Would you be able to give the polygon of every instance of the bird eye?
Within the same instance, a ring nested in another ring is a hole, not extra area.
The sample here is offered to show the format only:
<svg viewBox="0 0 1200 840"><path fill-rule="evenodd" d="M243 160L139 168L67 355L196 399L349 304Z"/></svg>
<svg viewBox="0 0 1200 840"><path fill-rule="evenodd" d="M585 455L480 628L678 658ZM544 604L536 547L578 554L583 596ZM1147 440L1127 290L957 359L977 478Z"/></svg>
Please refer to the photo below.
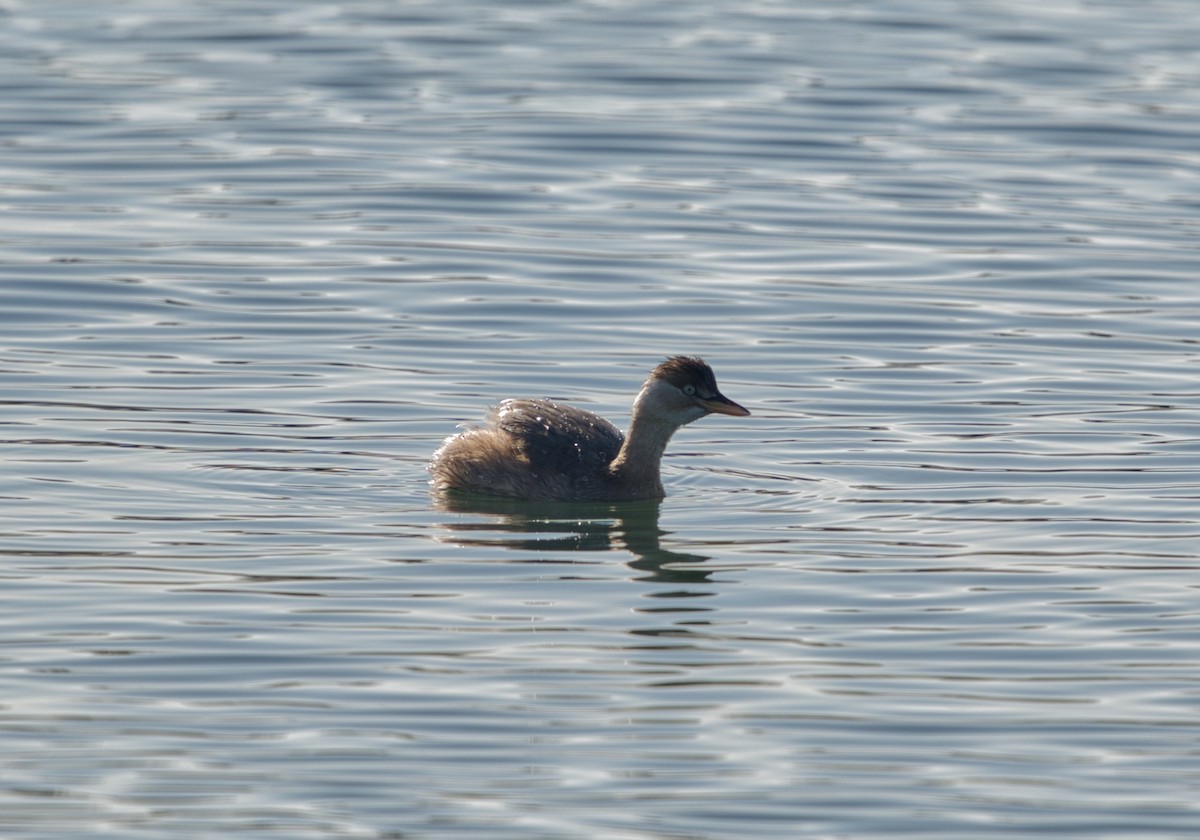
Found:
<svg viewBox="0 0 1200 840"><path fill-rule="evenodd" d="M696 390L695 386L691 384L687 384L681 389L685 395L691 396L695 394Z"/></svg>

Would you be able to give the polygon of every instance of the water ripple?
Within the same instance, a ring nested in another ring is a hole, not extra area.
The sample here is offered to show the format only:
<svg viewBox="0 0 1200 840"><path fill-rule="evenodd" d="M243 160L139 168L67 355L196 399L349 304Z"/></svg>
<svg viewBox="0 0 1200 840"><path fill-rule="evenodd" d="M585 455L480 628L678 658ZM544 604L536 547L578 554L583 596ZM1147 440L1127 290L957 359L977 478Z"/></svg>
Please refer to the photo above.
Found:
<svg viewBox="0 0 1200 840"><path fill-rule="evenodd" d="M163 837L229 831L252 837L798 837L1186 836L1195 826L1196 571L1200 489L1196 247L1197 19L1171 0L1131 6L1061 2L694 5L296 4L259 0L234 8L8 3L0 32L3 124L0 383L0 574L3 592L0 824L14 837ZM666 502L627 506L450 505L429 498L423 464L440 439L505 395L548 396L579 403L624 424L637 384L664 354L704 354L727 392L754 411L746 423L711 417L677 434L665 462Z"/></svg>

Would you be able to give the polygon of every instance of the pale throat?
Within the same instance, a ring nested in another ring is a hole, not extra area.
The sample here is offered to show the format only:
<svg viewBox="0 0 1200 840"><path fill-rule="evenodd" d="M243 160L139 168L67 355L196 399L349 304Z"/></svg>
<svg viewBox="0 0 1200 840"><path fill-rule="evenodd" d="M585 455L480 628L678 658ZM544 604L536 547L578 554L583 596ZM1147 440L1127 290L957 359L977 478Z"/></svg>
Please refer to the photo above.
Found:
<svg viewBox="0 0 1200 840"><path fill-rule="evenodd" d="M659 482L660 463L668 443L673 435L688 419L666 416L659 408L670 401L671 394L665 389L673 387L660 382L653 382L640 392L634 403L630 424L626 434L624 444L611 466L614 472L623 476L625 480L640 483Z"/></svg>

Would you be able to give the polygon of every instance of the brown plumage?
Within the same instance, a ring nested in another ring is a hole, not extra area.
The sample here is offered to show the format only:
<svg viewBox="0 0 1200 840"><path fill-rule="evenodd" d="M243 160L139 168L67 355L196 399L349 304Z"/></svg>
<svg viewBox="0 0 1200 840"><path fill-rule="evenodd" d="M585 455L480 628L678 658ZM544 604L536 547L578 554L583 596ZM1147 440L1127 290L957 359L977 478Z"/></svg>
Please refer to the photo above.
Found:
<svg viewBox="0 0 1200 840"><path fill-rule="evenodd" d="M653 369L634 401L628 435L624 435L612 424L592 412L542 399L508 399L492 409L483 428L474 428L449 438L434 455L429 466L433 484L438 491L462 491L534 500L615 501L660 498L664 495L660 477L660 462L667 443L677 429L712 412L743 417L751 412L720 394L711 368L697 357L674 356Z"/></svg>

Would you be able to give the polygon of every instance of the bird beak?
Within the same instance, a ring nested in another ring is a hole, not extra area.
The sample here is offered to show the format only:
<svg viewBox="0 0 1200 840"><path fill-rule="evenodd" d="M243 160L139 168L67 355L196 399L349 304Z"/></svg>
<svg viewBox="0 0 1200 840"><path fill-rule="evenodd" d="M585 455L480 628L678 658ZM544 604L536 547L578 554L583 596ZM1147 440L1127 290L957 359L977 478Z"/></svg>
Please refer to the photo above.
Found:
<svg viewBox="0 0 1200 840"><path fill-rule="evenodd" d="M701 405L710 412L734 416L749 416L750 412L747 409L718 393L710 399L704 399L700 400Z"/></svg>

